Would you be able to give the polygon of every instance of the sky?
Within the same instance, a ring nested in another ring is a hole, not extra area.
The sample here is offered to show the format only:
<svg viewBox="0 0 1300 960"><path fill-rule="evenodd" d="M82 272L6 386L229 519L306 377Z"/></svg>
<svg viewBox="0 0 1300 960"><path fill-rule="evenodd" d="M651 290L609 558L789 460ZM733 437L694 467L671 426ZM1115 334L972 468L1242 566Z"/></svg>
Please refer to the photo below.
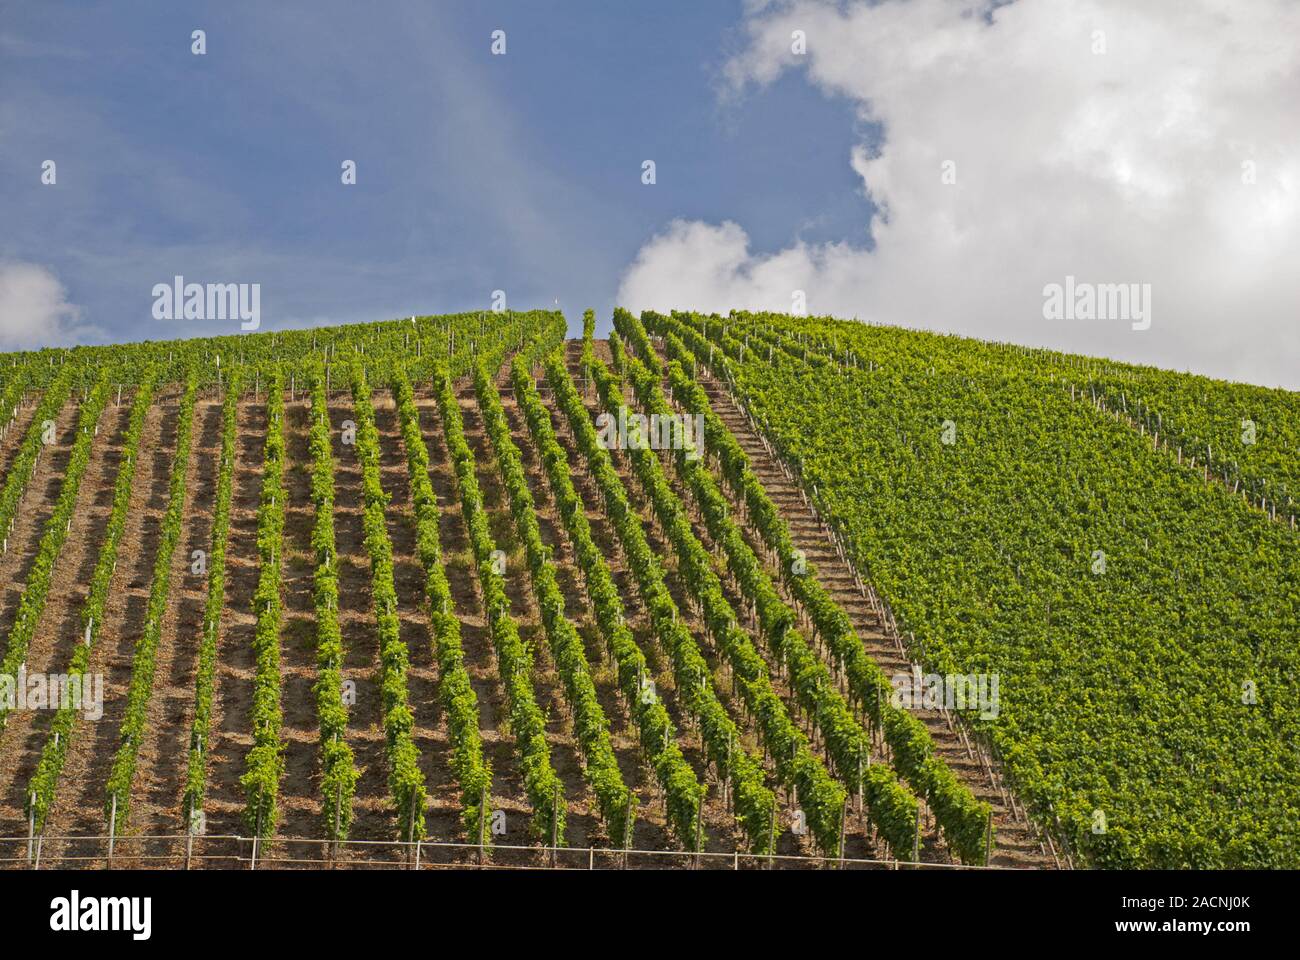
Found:
<svg viewBox="0 0 1300 960"><path fill-rule="evenodd" d="M595 308L605 330L612 308L795 309L1054 347L1300 389L1300 4L1292 0L998 0L800 0L431 2L0 3L0 349L236 333L239 320L155 319L153 287L181 274L188 283L260 283L263 330L488 308L499 289L512 309L560 306L576 331L583 308ZM1045 289L1070 277L1080 285L1133 284L1149 307L1149 327L1128 316L1046 316ZM356 184L341 182L344 161L356 163ZM505 53L492 53L495 30L505 31ZM193 31L204 30L205 53L194 53Z"/></svg>

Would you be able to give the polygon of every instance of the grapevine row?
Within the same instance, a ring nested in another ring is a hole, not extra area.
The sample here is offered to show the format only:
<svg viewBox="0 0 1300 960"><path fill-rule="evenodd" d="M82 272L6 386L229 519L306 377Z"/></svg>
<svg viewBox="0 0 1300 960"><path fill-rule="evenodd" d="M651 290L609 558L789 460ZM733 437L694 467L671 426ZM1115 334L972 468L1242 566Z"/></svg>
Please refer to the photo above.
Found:
<svg viewBox="0 0 1300 960"><path fill-rule="evenodd" d="M389 786L403 840L413 841L424 838L426 787L413 737L414 719L409 703L408 682L409 650L401 638L394 581L392 545L388 535L385 511L390 496L381 488L379 442L370 387L360 366L354 366L352 380L353 407L358 419L356 447L363 474L363 524L366 548L371 560L373 602L379 642L381 694L383 701L385 739L389 770Z"/></svg>
<svg viewBox="0 0 1300 960"><path fill-rule="evenodd" d="M71 392L73 369L71 365L64 365L42 397L0 491L0 552L8 552L8 538L12 535L16 514L40 453L47 422L53 423Z"/></svg>
<svg viewBox="0 0 1300 960"><path fill-rule="evenodd" d="M0 667L0 676L15 677L26 660L31 639L34 635L50 589L54 568L68 534L81 480L89 463L91 447L97 434L97 423L107 401L108 387L106 375L102 376L80 408L77 434L63 478L57 503L46 524L36 555L21 596ZM8 716L6 704L0 700L0 734L4 732Z"/></svg>
<svg viewBox="0 0 1300 960"><path fill-rule="evenodd" d="M556 846L563 842L565 824L565 808L561 783L552 765L546 733L546 719L535 700L533 685L533 656L521 639L510 609L499 560L475 472L475 459L465 438L462 417L451 378L440 372L434 382L446 442L454 467L464 520L470 537L491 638L497 655L498 671L508 699L511 730L515 738L524 774L525 787L533 810L532 826L536 835L553 838Z"/></svg>
<svg viewBox="0 0 1300 960"><path fill-rule="evenodd" d="M80 621L85 627L84 641L75 648L68 671L70 684L75 676L83 684L95 645L100 636L112 578L116 568L119 546L125 528L144 424L153 398L153 383L147 378L138 390L131 408L109 517L91 581L89 594L83 606ZM71 702L60 707L53 720L36 769L25 791L25 814L32 819L37 833L42 832L56 793L67 751L82 712L78 705Z"/></svg>
<svg viewBox="0 0 1300 960"><path fill-rule="evenodd" d="M480 414L493 449L515 527L524 547L533 589L553 659L557 666L574 719L574 727L584 764L584 775L596 795L599 809L611 836L619 841L629 836L635 817L635 798L623 781L614 753L607 718L599 700L580 636L565 614L565 599L558 583L550 548L544 544L519 450L514 443L495 382L481 363L475 370L474 379Z"/></svg>
<svg viewBox="0 0 1300 960"><path fill-rule="evenodd" d="M772 687L766 665L746 632L738 626L734 610L726 599L709 553L694 535L685 507L672 489L655 452L649 448L648 438L629 436L628 450L633 467L676 554L685 579L693 585L710 633L732 667L747 706L757 718L761 734L772 755L782 782L795 788L809 826L821 849L835 855L839 849L839 837L846 810L846 792L812 753L806 737L790 717L783 702ZM906 813L907 801L897 797L878 826L896 853L909 849L918 819L913 815L910 830L894 818ZM619 411L624 406L621 383L599 360L593 366L598 391L608 411ZM628 357L624 363L645 370L638 360ZM630 432L637 430L635 421L629 422Z"/></svg>
<svg viewBox="0 0 1300 960"><path fill-rule="evenodd" d="M285 449L283 414L283 385L280 373L273 369L267 388L266 417L267 423L257 524L259 575L253 598L255 622L253 644L255 670L250 718L253 744L245 760L245 771L240 780L246 795L244 815L245 825L256 837L273 837L279 817L279 783L284 771L280 663L280 631L282 615L281 568L286 491L283 480Z"/></svg>
<svg viewBox="0 0 1300 960"><path fill-rule="evenodd" d="M317 680L314 688L320 732L322 815L326 835L335 842L348 838L353 817L353 798L358 777L353 752L346 740L349 713L344 700L342 670L344 647L338 616L339 594L334 519L335 489L332 437L323 369L318 365L310 371L310 421L308 443L311 456L311 497L314 508L314 523L311 538L316 564L312 580L317 654Z"/></svg>
<svg viewBox="0 0 1300 960"><path fill-rule="evenodd" d="M393 393L396 398L416 520L416 549L425 577L425 589L433 631L434 654L439 666L439 698L446 713L452 747L451 766L461 791L461 823L467 832L476 831L480 843L488 839L481 828L492 781L491 765L485 758L479 724L479 704L465 665L460 626L443 561L440 540L440 513L429 475L429 459L411 384L403 368L394 374Z"/></svg>
<svg viewBox="0 0 1300 960"><path fill-rule="evenodd" d="M210 549L208 556L208 585L203 618L203 632L196 669L195 710L189 743L184 804L187 829L197 833L206 795L208 746L212 715L219 630L225 596L226 556L229 535L240 379L238 373L229 377L222 406L221 447Z"/></svg>
<svg viewBox="0 0 1300 960"><path fill-rule="evenodd" d="M180 538L185 502L185 480L192 442L192 429L196 390L196 381L191 376L180 400L177 424L177 443L171 465L167 507L163 518L143 630L135 649L124 717L119 732L119 747L114 757L106 788L105 815L114 832L120 833L127 821L140 744L146 728L156 666L156 654L168 598L173 553Z"/></svg>
<svg viewBox="0 0 1300 960"><path fill-rule="evenodd" d="M889 703L890 679L867 654L848 617L817 579L815 568L800 565L788 526L750 467L747 455L713 410L704 391L681 365L685 361L699 356L700 343L693 354L673 331L680 325L665 317L647 317L658 324L671 359L667 369L674 396L688 411L705 417L705 443L720 462L724 477L745 507L760 537L777 555L787 588L808 613L819 635L831 650L838 669L843 671L854 700L860 704L891 746L895 767L930 805L951 846L965 862L983 862L989 810L934 752L934 743L923 723L912 714ZM772 603L770 596L759 604L760 613ZM795 675L804 675L796 666Z"/></svg>
<svg viewBox="0 0 1300 960"><path fill-rule="evenodd" d="M752 852L772 853L772 838L776 823L776 799L766 785L762 761L742 748L740 732L719 697L711 671L667 587L661 562L649 545L639 514L633 509L607 449L601 443L587 411L559 354L546 360L547 379L605 502L605 511L616 530L656 634L669 654L678 691L684 707L698 722L709 759L714 765L720 780L730 784L734 816L748 838ZM664 738L669 737L672 728L664 726Z"/></svg>

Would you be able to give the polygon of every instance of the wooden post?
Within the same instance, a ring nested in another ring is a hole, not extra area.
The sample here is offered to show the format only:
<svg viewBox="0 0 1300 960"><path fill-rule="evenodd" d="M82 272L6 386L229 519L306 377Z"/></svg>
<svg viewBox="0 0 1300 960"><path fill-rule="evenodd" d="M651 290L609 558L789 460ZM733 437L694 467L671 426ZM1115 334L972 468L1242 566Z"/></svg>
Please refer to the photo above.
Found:
<svg viewBox="0 0 1300 960"><path fill-rule="evenodd" d="M114 851L115 841L115 827L117 804L117 797L115 792L112 797L109 831L107 865L111 870Z"/></svg>
<svg viewBox="0 0 1300 960"><path fill-rule="evenodd" d="M258 814L253 841L252 852L250 863L250 870L256 870L256 865L260 839L260 832L262 819L261 798L259 793L258 804Z"/></svg>
<svg viewBox="0 0 1300 960"><path fill-rule="evenodd" d="M408 820L407 844L415 840L414 830L415 816L415 806L412 801L410 804L410 814ZM408 845L406 854L409 863L411 859L411 851Z"/></svg>
<svg viewBox="0 0 1300 960"><path fill-rule="evenodd" d="M36 794L32 791L29 818L29 826L27 858L30 865L33 860L33 850L35 811Z"/></svg>
<svg viewBox="0 0 1300 960"><path fill-rule="evenodd" d="M331 867L332 869L337 858L340 838L341 798L342 783L340 781L337 788L336 795L336 803L331 850ZM334 739L337 743L337 734Z"/></svg>
<svg viewBox="0 0 1300 960"><path fill-rule="evenodd" d="M554 791L553 800L552 819L551 842L551 865L553 869L557 863L558 832L559 818L559 807L561 794L561 790L558 782Z"/></svg>
<svg viewBox="0 0 1300 960"><path fill-rule="evenodd" d="M774 792L771 813L769 844L769 869L774 869L774 858L776 847L777 825L777 799Z"/></svg>
<svg viewBox="0 0 1300 960"><path fill-rule="evenodd" d="M487 796L487 789L486 784L482 789L480 803L479 823L478 834L478 843L479 847L478 856L479 865L483 865L484 859L485 823Z"/></svg>
<svg viewBox="0 0 1300 960"><path fill-rule="evenodd" d="M919 862L919 850L921 831L921 811L918 805L915 828L914 839L913 862Z"/></svg>
<svg viewBox="0 0 1300 960"><path fill-rule="evenodd" d="M993 818L992 809L990 809L987 820L986 831L985 856L984 865L988 866L991 856L992 834L992 824Z"/></svg>
<svg viewBox="0 0 1300 960"><path fill-rule="evenodd" d="M846 824L849 805L849 799L847 794L842 805L841 821L839 835L839 869L843 869L844 865L845 855L844 851L845 843Z"/></svg>
<svg viewBox="0 0 1300 960"><path fill-rule="evenodd" d="M696 831L694 843L695 853L695 868L698 868L700 864L700 853L702 845L703 835L703 809L705 790L702 790L697 805L697 814Z"/></svg>

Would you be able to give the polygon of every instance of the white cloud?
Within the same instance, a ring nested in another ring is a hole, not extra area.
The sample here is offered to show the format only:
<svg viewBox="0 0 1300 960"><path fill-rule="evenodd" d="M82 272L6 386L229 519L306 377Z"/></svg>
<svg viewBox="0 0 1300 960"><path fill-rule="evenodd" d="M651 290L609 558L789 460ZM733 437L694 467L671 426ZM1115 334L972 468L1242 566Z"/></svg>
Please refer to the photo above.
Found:
<svg viewBox="0 0 1300 960"><path fill-rule="evenodd" d="M81 312L79 307L67 301L64 287L49 269L34 263L8 261L0 263L0 350L19 350L72 345L98 336L98 329L80 323Z"/></svg>
<svg viewBox="0 0 1300 960"><path fill-rule="evenodd" d="M622 279L619 301L633 309L746 307L790 311L792 290L806 290L809 311L1051 346L1264 383L1300 387L1300 111L1300 5L1286 0L1200 0L1139 4L1126 0L1026 0L1003 6L959 0L886 0L880 3L780 0L750 4L744 48L724 69L732 93L771 83L786 70L802 68L820 91L849 98L880 138L858 145L849 160L879 211L870 224L875 249L798 243L775 254L752 253L742 227L677 221L645 245ZM1044 321L1043 287L1070 274L1084 282L1153 284L1153 324L1135 332L1127 321ZM792 56L789 37L796 28L807 33L807 56ZM942 183L943 162L955 162L956 184ZM1246 162L1254 164L1255 184L1242 182Z"/></svg>

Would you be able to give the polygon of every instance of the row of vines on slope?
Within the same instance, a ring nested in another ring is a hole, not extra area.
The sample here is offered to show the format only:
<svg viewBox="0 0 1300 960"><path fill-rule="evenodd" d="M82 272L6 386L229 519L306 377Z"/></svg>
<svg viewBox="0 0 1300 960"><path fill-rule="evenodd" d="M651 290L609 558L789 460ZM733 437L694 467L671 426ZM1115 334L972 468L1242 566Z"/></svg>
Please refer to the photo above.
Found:
<svg viewBox="0 0 1300 960"><path fill-rule="evenodd" d="M84 631L84 641L76 646L67 670L70 686L74 681L84 689L91 657L103 631L103 622L112 578L116 568L119 548L126 525L141 438L153 396L152 378L146 377L136 393L129 414L109 517L80 618ZM78 703L70 702L61 706L54 717L35 771L25 792L26 815L30 817L37 833L42 832L55 797L69 746L78 728L78 721L82 714Z"/></svg>
<svg viewBox="0 0 1300 960"><path fill-rule="evenodd" d="M625 610L606 559L593 538L583 501L574 488L566 454L555 436L553 425L526 363L517 357L512 365L512 385L546 473L553 498L582 573L586 595L592 605L598 629L617 668L618 687L638 727L641 747L665 795L670 829L682 846L693 847L701 829L699 811L704 792L676 742L676 731L660 697L647 695L645 680L648 675L647 662L626 623Z"/></svg>
<svg viewBox="0 0 1300 960"><path fill-rule="evenodd" d="M253 647L255 667L250 715L253 743L245 759L245 771L241 778L246 798L244 813L245 826L257 837L274 837L279 815L279 785L284 769L282 733L283 716L281 700L280 633L282 614L281 569L286 491L283 478L285 454L283 385L279 371L272 371L267 393L262 481L257 519L258 581L253 598L254 628Z"/></svg>
<svg viewBox="0 0 1300 960"><path fill-rule="evenodd" d="M203 618L203 632L196 669L195 692L195 709L189 745L184 803L187 830L200 831L206 793L208 768L207 758L212 716L219 632L225 597L227 547L229 537L238 406L241 378L236 372L230 376L222 405L221 446L210 550L208 557L208 585Z"/></svg>
<svg viewBox="0 0 1300 960"><path fill-rule="evenodd" d="M786 586L807 612L820 637L831 650L837 670L845 677L852 698L862 707L890 745L895 765L906 779L929 802L950 843L966 862L981 862L984 857L989 807L976 799L971 792L934 753L933 741L925 727L914 715L891 704L887 693L892 690L889 678L867 654L848 617L821 584L815 568L799 560L788 526L750 467L747 455L713 410L704 391L682 365L688 360L703 359L703 342L692 353L673 330L692 335L671 318L646 315L664 336L670 362L667 370L674 399L692 413L704 416L706 449L719 460L720 472L745 508L762 541L775 553ZM812 675L794 664L795 675Z"/></svg>
<svg viewBox="0 0 1300 960"><path fill-rule="evenodd" d="M743 748L740 731L721 700L708 664L680 613L667 585L662 564L649 543L639 514L634 510L608 450L602 445L586 408L559 354L546 358L547 381L595 481L630 568L655 633L669 655L681 706L696 720L709 758L720 781L729 785L734 816L745 835L752 853L772 853L777 814L775 797L766 784L762 760ZM672 729L665 725L662 735L667 739ZM682 819L686 812L678 810L675 818Z"/></svg>
<svg viewBox="0 0 1300 960"><path fill-rule="evenodd" d="M48 596L56 563L69 533L81 480L89 463L91 447L98 432L97 424L107 400L108 386L106 374L98 382L80 408L76 436L64 474L58 499L45 527L29 574L19 601L14 623L8 637L3 659L0 663L0 676L14 677L26 662L31 639L35 633ZM0 735L4 731L8 716L6 703L0 700Z"/></svg>
<svg viewBox="0 0 1300 960"><path fill-rule="evenodd" d="M363 524L366 548L371 561L373 606L378 635L381 693L383 704L385 740L389 771L389 787L402 839L409 841L421 840L425 834L426 784L419 766L419 754L413 739L414 719L409 703L408 681L409 651L401 637L394 580L392 545L387 531L386 512L389 497L381 485L379 437L375 424L371 389L359 364L353 368L352 383L353 406L358 420L355 450L362 467L363 497Z"/></svg>
<svg viewBox="0 0 1300 960"><path fill-rule="evenodd" d="M556 846L563 842L566 814L562 785L552 763L546 732L546 719L536 702L533 686L533 653L523 642L511 613L497 548L491 534L487 515L475 471L475 460L465 436L461 411L451 378L439 373L433 383L441 415L445 439L453 464L465 525L468 530L490 634L497 657L498 672L508 698L510 725L524 773L525 788L533 811L532 828L535 835L552 840Z"/></svg>
<svg viewBox="0 0 1300 960"><path fill-rule="evenodd" d="M311 499L315 510L311 541L316 563L313 575L313 595L317 657L317 680L314 687L320 733L322 816L326 836L335 841L347 840L353 817L353 799L358 775L352 749L346 739L349 714L343 691L344 646L339 620L338 556L335 539L335 469L324 372L319 365L310 371L310 421L308 443L311 459Z"/></svg>
<svg viewBox="0 0 1300 960"><path fill-rule="evenodd" d="M180 537L184 512L187 468L190 458L196 389L195 380L191 376L180 399L176 429L177 442L170 469L167 506L163 516L142 632L134 650L131 678L127 690L125 714L119 730L119 744L106 785L104 814L116 834L127 824L139 750L146 729L156 667L156 654L161 635L171 579L172 556Z"/></svg>
<svg viewBox="0 0 1300 960"><path fill-rule="evenodd" d="M493 447L508 504L524 548L535 599L540 610L553 661L558 669L573 716L573 726L584 763L584 776L597 797L598 807L612 838L621 843L629 836L635 816L635 797L623 781L613 749L608 720L600 704L581 638L565 613L565 598L558 582L550 548L543 543L535 507L519 451L513 441L495 381L482 364L474 372L476 394L485 431Z"/></svg>
<svg viewBox="0 0 1300 960"><path fill-rule="evenodd" d="M429 474L429 458L411 383L403 370L394 375L393 392L396 399L416 521L416 550L425 578L425 592L433 633L434 655L439 668L438 693L446 715L452 748L451 765L460 789L462 826L482 844L489 839L483 827L487 800L492 784L492 767L485 757L479 722L479 703L466 667L461 628L443 561L440 539L440 512Z"/></svg>

